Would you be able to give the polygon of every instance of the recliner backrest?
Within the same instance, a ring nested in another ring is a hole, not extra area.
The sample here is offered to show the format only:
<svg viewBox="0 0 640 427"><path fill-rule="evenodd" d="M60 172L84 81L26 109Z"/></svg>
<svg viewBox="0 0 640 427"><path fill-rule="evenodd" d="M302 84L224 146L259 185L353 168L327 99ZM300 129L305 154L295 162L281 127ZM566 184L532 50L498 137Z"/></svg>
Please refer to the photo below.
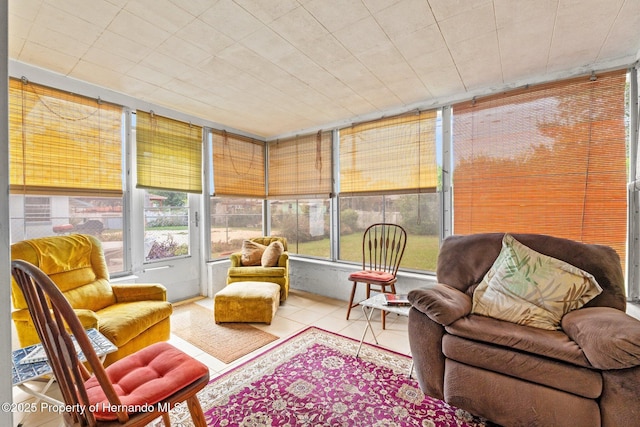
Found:
<svg viewBox="0 0 640 427"><path fill-rule="evenodd" d="M48 275L65 296L73 308L78 309L100 310L116 302L109 280L109 275L100 241L93 236L80 234L55 236L26 240L15 243L11 246L11 259L22 259L35 265ZM16 283L12 279L12 301L14 308L20 309L28 308L22 293Z"/></svg>
<svg viewBox="0 0 640 427"><path fill-rule="evenodd" d="M512 233L515 239L537 252L566 262L592 274L603 290L601 294L589 302L585 306L606 306L616 308L624 311L626 307L624 280L620 258L614 249L603 245L587 244L567 239L538 234L526 234ZM504 233L478 233L480 234L450 236L444 240L439 252L437 264L437 282L452 286L470 295L492 265L500 252Z"/></svg>

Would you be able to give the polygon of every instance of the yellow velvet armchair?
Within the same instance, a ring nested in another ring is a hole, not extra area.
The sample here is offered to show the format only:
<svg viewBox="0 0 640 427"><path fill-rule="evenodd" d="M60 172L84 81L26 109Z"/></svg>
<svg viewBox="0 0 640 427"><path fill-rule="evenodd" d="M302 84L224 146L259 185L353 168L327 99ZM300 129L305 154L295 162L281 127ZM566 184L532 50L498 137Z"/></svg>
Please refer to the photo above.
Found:
<svg viewBox="0 0 640 427"><path fill-rule="evenodd" d="M172 304L166 301L166 289L161 284L111 284L101 243L96 237L82 234L73 234L27 240L15 243L11 247L12 260L21 259L34 264L46 273L61 290L70 303L86 329L96 328L119 348L108 356L104 365L108 365L121 358L156 342L169 340L170 334L170 316L172 312ZM15 324L20 345L24 347L39 342L25 299L17 284L12 280L12 318Z"/></svg>
<svg viewBox="0 0 640 427"><path fill-rule="evenodd" d="M277 257L277 261L274 266L262 266L259 261L257 265L243 265L243 252L237 252L230 255L231 266L228 270L227 284L244 281L267 282L271 282L280 285L280 303L287 299L289 291L289 258L286 237L267 236L248 239L260 245L267 247L274 242L280 242L284 251Z"/></svg>

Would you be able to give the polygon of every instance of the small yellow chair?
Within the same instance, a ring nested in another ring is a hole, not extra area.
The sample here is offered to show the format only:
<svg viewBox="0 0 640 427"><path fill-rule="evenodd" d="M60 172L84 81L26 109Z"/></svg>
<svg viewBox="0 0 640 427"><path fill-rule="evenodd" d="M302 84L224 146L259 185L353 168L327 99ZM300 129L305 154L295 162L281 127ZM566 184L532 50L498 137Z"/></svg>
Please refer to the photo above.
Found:
<svg viewBox="0 0 640 427"><path fill-rule="evenodd" d="M91 235L73 234L27 240L15 243L11 247L12 260L24 260L36 266L47 274L61 291L74 309L85 329L95 328L118 347L117 351L108 355L104 365L108 365L153 343L169 340L170 335L170 316L172 312L172 304L166 301L166 288L159 284L111 284L101 244L97 238ZM14 279L12 281L12 317L15 324L20 345L24 347L40 342L23 294Z"/></svg>
<svg viewBox="0 0 640 427"><path fill-rule="evenodd" d="M280 303L287 299L289 291L289 256L287 250L287 239L283 237L268 236L249 239L251 241L267 247L273 242L278 241L282 244L284 251L279 257L276 265L271 267L264 267L259 265L251 266L246 266L242 264L242 252L237 252L230 255L231 266L228 270L227 284L238 282L270 282L280 285Z"/></svg>

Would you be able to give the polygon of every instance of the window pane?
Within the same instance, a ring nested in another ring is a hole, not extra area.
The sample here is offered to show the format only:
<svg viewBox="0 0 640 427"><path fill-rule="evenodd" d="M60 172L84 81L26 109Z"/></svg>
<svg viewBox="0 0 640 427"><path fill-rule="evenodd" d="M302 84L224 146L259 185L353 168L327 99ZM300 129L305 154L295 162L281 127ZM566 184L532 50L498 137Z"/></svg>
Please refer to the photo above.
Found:
<svg viewBox="0 0 640 427"><path fill-rule="evenodd" d="M366 196L340 197L340 259L347 261L362 262L362 236L365 229L371 224L384 221L384 196L380 195L374 196Z"/></svg>
<svg viewBox="0 0 640 427"><path fill-rule="evenodd" d="M177 192L154 190L148 190L145 195L144 218L145 222L144 243L145 261L154 261L179 256L184 256L190 254L189 241L189 224L188 217L189 213L188 194L183 192Z"/></svg>
<svg viewBox="0 0 640 427"><path fill-rule="evenodd" d="M437 193L423 193L419 194L392 196L386 196L387 203L392 205L395 212L397 212L396 223L402 226L407 231L407 244L401 265L401 269L415 269L435 272L438 252L440 243L439 236L439 226L440 198Z"/></svg>
<svg viewBox="0 0 640 427"><path fill-rule="evenodd" d="M271 202L271 235L285 237L287 238L289 252L304 255L326 258L330 258L330 204L329 199L308 199L304 200L276 200Z"/></svg>
<svg viewBox="0 0 640 427"><path fill-rule="evenodd" d="M226 197L210 197L211 233L211 259L227 257L232 253L240 250L242 246L242 240L254 237L259 237L263 235L262 212L262 200L258 199L250 199Z"/></svg>
<svg viewBox="0 0 640 427"><path fill-rule="evenodd" d="M387 222L401 225L407 232L407 244L400 268L435 271L439 244L439 197L437 193L423 193L419 194L340 197L340 259L362 263L362 236L364 231L368 226L377 222Z"/></svg>
<svg viewBox="0 0 640 427"><path fill-rule="evenodd" d="M25 199L24 210L25 208L25 221L30 224L46 223L50 223L51 219L51 206L50 197L35 197L27 196Z"/></svg>
<svg viewBox="0 0 640 427"><path fill-rule="evenodd" d="M10 187L11 242L70 233L82 233L96 235L102 242L108 269L111 274L124 271L123 252L122 143L122 107L21 80L11 79L9 99L10 109Z"/></svg>
<svg viewBox="0 0 640 427"><path fill-rule="evenodd" d="M11 223L11 242L15 242L28 239L73 233L91 234L97 237L102 243L108 269L111 274L124 272L123 249L123 199L119 197L92 197L42 196L34 197L18 195L10 195ZM33 216L36 209L41 215L37 222ZM44 216L43 212L48 209L48 213Z"/></svg>

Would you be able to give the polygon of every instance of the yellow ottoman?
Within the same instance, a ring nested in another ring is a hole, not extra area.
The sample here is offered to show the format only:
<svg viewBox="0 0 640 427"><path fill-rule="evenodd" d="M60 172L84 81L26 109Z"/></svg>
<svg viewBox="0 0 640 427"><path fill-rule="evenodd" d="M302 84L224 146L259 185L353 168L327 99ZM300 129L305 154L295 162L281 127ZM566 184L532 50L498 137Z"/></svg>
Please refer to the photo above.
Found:
<svg viewBox="0 0 640 427"><path fill-rule="evenodd" d="M235 282L228 285L214 296L214 318L216 323L231 322L260 322L270 324L274 315L278 308L280 301L280 287L277 283L266 282L246 281L244 282Z"/></svg>

